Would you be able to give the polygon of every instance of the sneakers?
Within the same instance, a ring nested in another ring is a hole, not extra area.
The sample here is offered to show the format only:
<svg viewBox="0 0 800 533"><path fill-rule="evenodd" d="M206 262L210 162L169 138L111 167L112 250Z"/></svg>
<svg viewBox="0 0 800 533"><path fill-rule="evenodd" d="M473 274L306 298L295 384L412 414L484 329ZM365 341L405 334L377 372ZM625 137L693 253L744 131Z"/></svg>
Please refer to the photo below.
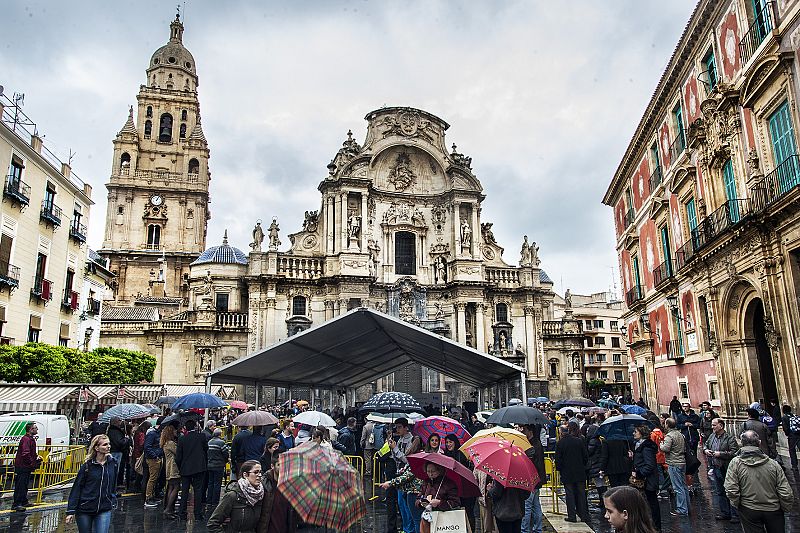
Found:
<svg viewBox="0 0 800 533"><path fill-rule="evenodd" d="M159 506L160 504L159 500L154 499L150 499L145 501L144 506L146 508L154 508Z"/></svg>

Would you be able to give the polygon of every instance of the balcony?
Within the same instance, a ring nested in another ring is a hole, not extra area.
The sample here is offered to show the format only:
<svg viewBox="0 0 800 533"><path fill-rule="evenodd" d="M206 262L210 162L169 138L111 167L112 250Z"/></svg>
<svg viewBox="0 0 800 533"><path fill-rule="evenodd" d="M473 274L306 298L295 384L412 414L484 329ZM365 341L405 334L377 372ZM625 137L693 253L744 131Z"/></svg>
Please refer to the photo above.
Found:
<svg viewBox="0 0 800 533"><path fill-rule="evenodd" d="M8 198L13 202L15 202L23 206L29 205L31 191L30 186L23 182L20 178L13 175L8 175L5 184L3 192L4 197Z"/></svg>
<svg viewBox="0 0 800 533"><path fill-rule="evenodd" d="M62 210L51 201L44 200L42 203L42 207L40 213L40 218L46 222L51 224L55 227L61 226Z"/></svg>
<svg viewBox="0 0 800 533"><path fill-rule="evenodd" d="M101 301L90 297L87 301L86 312L90 315L99 315L101 310Z"/></svg>
<svg viewBox="0 0 800 533"><path fill-rule="evenodd" d="M277 272L280 275L292 279L318 279L322 277L323 273L323 263L320 259L285 255L280 255L278 259Z"/></svg>
<svg viewBox="0 0 800 533"><path fill-rule="evenodd" d="M675 163L686 148L686 131L681 130L671 144L669 149L670 165Z"/></svg>
<svg viewBox="0 0 800 533"><path fill-rule="evenodd" d="M762 182L752 188L750 194L753 206L753 211L759 213L763 211L786 195L800 184L800 157L796 154L790 156L786 159L764 178Z"/></svg>
<svg viewBox="0 0 800 533"><path fill-rule="evenodd" d="M70 225L69 234L70 238L74 239L78 243L82 244L86 242L87 229L86 225L82 224L77 220L73 220Z"/></svg>
<svg viewBox="0 0 800 533"><path fill-rule="evenodd" d="M64 309L69 312L73 312L77 310L79 306L78 303L79 294L77 292L67 288L64 292L61 304Z"/></svg>
<svg viewBox="0 0 800 533"><path fill-rule="evenodd" d="M627 291L626 296L626 303L629 309L644 300L644 291L641 286L637 286Z"/></svg>
<svg viewBox="0 0 800 533"><path fill-rule="evenodd" d="M544 336L582 335L582 321L570 320L552 320L550 321L542 321L542 332Z"/></svg>
<svg viewBox="0 0 800 533"><path fill-rule="evenodd" d="M649 179L649 185L651 194L662 182L663 180L663 174L661 166L656 166L651 175Z"/></svg>
<svg viewBox="0 0 800 533"><path fill-rule="evenodd" d="M665 341L664 345L666 358L669 360L682 361L685 356L682 343L678 341Z"/></svg>
<svg viewBox="0 0 800 533"><path fill-rule="evenodd" d="M46 302L52 300L52 282L49 280L36 277L33 282L33 286L31 290L31 296L41 302Z"/></svg>
<svg viewBox="0 0 800 533"><path fill-rule="evenodd" d="M498 285L514 287L519 286L520 282L519 275L519 270L516 268L490 268L488 266L485 270L484 278L486 282L494 285Z"/></svg>
<svg viewBox="0 0 800 533"><path fill-rule="evenodd" d="M681 247L676 250L676 254L675 265L678 271L686 265L693 259L696 251L694 247L694 241L690 237Z"/></svg>
<svg viewBox="0 0 800 533"><path fill-rule="evenodd" d="M7 287L12 290L19 286L19 282L20 268L7 262L0 262L0 288Z"/></svg>
<svg viewBox="0 0 800 533"><path fill-rule="evenodd" d="M226 312L218 312L216 315L216 326L223 328L248 328L248 313Z"/></svg>
<svg viewBox="0 0 800 533"><path fill-rule="evenodd" d="M724 202L722 206L701 221L695 229L691 233L691 242L693 240L694 250L698 251L711 242L718 236L747 218L752 213L750 199L733 199Z"/></svg>
<svg viewBox="0 0 800 533"><path fill-rule="evenodd" d="M147 243L145 247L146 250L160 250L161 248L160 244L158 243Z"/></svg>
<svg viewBox="0 0 800 533"><path fill-rule="evenodd" d="M624 219L625 225L626 228L633 224L635 217L635 211L633 207L631 207L626 211Z"/></svg>
<svg viewBox="0 0 800 533"><path fill-rule="evenodd" d="M657 267L653 270L654 285L658 288L663 283L670 281L675 281L674 277L675 273L675 263L670 259L663 262Z"/></svg>
<svg viewBox="0 0 800 533"><path fill-rule="evenodd" d="M747 32L742 38L739 43L739 48L742 65L746 64L769 34L771 33L774 27L773 22L773 2L766 2L759 10L754 13L754 19Z"/></svg>

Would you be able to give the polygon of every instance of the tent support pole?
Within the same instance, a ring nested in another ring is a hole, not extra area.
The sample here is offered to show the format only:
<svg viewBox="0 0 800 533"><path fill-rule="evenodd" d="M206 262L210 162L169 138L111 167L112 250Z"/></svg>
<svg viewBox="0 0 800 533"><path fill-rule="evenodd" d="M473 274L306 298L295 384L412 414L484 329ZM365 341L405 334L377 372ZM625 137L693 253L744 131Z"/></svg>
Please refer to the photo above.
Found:
<svg viewBox="0 0 800 533"><path fill-rule="evenodd" d="M207 374L205 381L205 392L208 394L212 393L211 392L211 375ZM208 422L209 418L209 411L208 409L204 409L204 427L206 427L206 423Z"/></svg>
<svg viewBox="0 0 800 533"><path fill-rule="evenodd" d="M478 404L477 411L481 411L484 410L483 397L483 387L478 387L477 392L477 398Z"/></svg>
<svg viewBox="0 0 800 533"><path fill-rule="evenodd" d="M521 392L522 398L521 398L525 405L527 405L527 401L526 378L526 374L523 370L523 372L520 372L521 386Z"/></svg>
<svg viewBox="0 0 800 533"><path fill-rule="evenodd" d="M507 380L505 382L504 380L505 400L505 405L508 406L509 404L510 397L509 396L509 384Z"/></svg>
<svg viewBox="0 0 800 533"><path fill-rule="evenodd" d="M292 395L293 397L292 386L290 382L288 385L289 407L290 411L292 408Z"/></svg>
<svg viewBox="0 0 800 533"><path fill-rule="evenodd" d="M260 405L260 389L261 387L260 382L256 382L255 385L255 403L256 409L259 409Z"/></svg>

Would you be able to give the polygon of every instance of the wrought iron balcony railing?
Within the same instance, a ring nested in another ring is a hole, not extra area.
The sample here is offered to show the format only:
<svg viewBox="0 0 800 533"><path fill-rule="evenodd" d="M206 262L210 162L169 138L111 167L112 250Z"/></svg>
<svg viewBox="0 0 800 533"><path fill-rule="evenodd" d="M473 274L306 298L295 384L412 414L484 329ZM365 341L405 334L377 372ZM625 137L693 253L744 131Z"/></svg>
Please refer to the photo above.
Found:
<svg viewBox="0 0 800 533"><path fill-rule="evenodd" d="M22 205L29 206L31 192L31 188L17 176L12 175L8 175L5 184L3 192L4 196Z"/></svg>
<svg viewBox="0 0 800 533"><path fill-rule="evenodd" d="M756 212L761 212L784 196L800 184L800 156L794 154L787 158L763 179L761 183L751 188L750 195L752 199L753 209Z"/></svg>
<svg viewBox="0 0 800 533"><path fill-rule="evenodd" d="M654 285L657 287L663 283L673 278L675 274L675 267L674 262L670 259L663 262L657 267L653 270Z"/></svg>
<svg viewBox="0 0 800 533"><path fill-rule="evenodd" d="M31 290L31 296L41 301L48 301L52 299L52 281L42 278L34 277L33 286Z"/></svg>
<svg viewBox="0 0 800 533"><path fill-rule="evenodd" d="M0 286L10 287L11 289L19 287L20 268L5 261L0 261Z"/></svg>
<svg viewBox="0 0 800 533"><path fill-rule="evenodd" d="M764 40L772 31L774 27L773 20L773 2L765 2L754 14L753 21L748 30L739 42L739 49L742 64L746 64Z"/></svg>
<svg viewBox="0 0 800 533"><path fill-rule="evenodd" d="M40 214L40 218L56 226L61 226L62 210L51 201L44 200L42 203L42 206Z"/></svg>
<svg viewBox="0 0 800 533"><path fill-rule="evenodd" d="M652 193L663 181L663 174L661 166L656 166L651 175L649 179L650 192Z"/></svg>
<svg viewBox="0 0 800 533"><path fill-rule="evenodd" d="M67 288L64 292L61 304L64 308L74 312L78 309L79 306L78 301L79 295L77 292Z"/></svg>
<svg viewBox="0 0 800 533"><path fill-rule="evenodd" d="M686 132L683 130L681 130L671 144L669 149L670 159L670 165L677 161L680 156L686 148Z"/></svg>
<svg viewBox="0 0 800 533"><path fill-rule="evenodd" d="M91 315L99 315L101 310L101 301L93 298L89 298L87 302L86 312Z"/></svg>
<svg viewBox="0 0 800 533"><path fill-rule="evenodd" d="M750 199L732 199L723 203L722 206L706 217L700 222L695 230L691 232L691 238L694 242L694 247L695 251L699 250L715 239L719 235L728 229L738 224L751 214Z"/></svg>
<svg viewBox="0 0 800 533"><path fill-rule="evenodd" d="M670 341L665 341L664 345L666 356L668 360L681 360L685 357L683 345L681 341L668 340Z"/></svg>
<svg viewBox="0 0 800 533"><path fill-rule="evenodd" d="M626 228L633 224L635 217L635 211L633 207L631 207L626 211L625 216L625 226Z"/></svg>
<svg viewBox="0 0 800 533"><path fill-rule="evenodd" d="M76 241L80 243L86 243L87 228L85 224L81 224L78 220L73 220L70 225L69 236Z"/></svg>
<svg viewBox="0 0 800 533"><path fill-rule="evenodd" d="M644 299L644 291L641 286L636 286L626 292L626 303L629 308L640 302Z"/></svg>

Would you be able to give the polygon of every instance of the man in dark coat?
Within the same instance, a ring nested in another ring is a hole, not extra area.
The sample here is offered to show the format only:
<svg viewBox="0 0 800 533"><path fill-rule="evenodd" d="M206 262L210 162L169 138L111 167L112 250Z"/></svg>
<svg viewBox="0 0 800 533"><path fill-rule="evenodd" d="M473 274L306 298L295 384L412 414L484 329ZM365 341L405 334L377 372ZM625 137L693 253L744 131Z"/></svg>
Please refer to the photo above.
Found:
<svg viewBox="0 0 800 533"><path fill-rule="evenodd" d="M682 409L676 420L677 424L677 428L683 435L692 452L696 457L699 441L699 431L701 423L700 417L691 408L689 402L682 404Z"/></svg>
<svg viewBox="0 0 800 533"><path fill-rule="evenodd" d="M177 447L176 460L180 471L182 488L179 514L184 520L187 515L187 507L190 484L194 493L194 513L196 521L204 519L202 506L203 492L203 484L207 469L207 463L208 443L204 435L196 430L196 422L190 419L185 422L187 433L179 439Z"/></svg>
<svg viewBox="0 0 800 533"><path fill-rule="evenodd" d="M526 436L531 446L525 453L534 465L539 476L540 480L534 489L525 500L524 509L525 513L521 523L523 533L527 533L531 531L534 533L541 533L543 525L543 515L539 495L539 490L543 485L546 480L544 456L544 450L541 443L540 436L542 429L540 425L526 425L521 428L522 433Z"/></svg>
<svg viewBox="0 0 800 533"><path fill-rule="evenodd" d="M733 522L739 522L737 511L731 504L725 493L724 483L730 461L739 452L739 446L736 438L725 430L725 421L715 417L712 421L712 432L704 444L704 453L709 459L711 463L711 471L709 476L716 485L716 499L719 510L719 514L714 517L718 520L729 520Z"/></svg>
<svg viewBox="0 0 800 533"><path fill-rule="evenodd" d="M672 397L674 398L670 401L669 408L670 413L675 419L680 414L681 410L681 404L676 395Z"/></svg>
<svg viewBox="0 0 800 533"><path fill-rule="evenodd" d="M577 422L568 422L567 433L557 442L555 457L557 470L560 472L562 484L564 485L567 510L567 522L577 522L576 513L584 523L591 524L588 509L588 503L585 488L587 477L586 471L588 466L588 451L584 440L580 434L580 430Z"/></svg>

